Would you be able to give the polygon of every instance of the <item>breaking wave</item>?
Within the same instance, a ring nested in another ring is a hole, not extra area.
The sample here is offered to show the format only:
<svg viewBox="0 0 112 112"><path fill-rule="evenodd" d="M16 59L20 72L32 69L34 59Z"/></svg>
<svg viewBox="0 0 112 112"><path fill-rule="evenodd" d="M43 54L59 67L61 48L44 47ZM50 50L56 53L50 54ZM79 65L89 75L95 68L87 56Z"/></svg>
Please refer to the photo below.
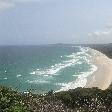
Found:
<svg viewBox="0 0 112 112"><path fill-rule="evenodd" d="M65 57L67 58L66 60L62 60L62 62L52 65L50 67L43 69L39 69L35 70L30 73L31 75L35 75L44 77L48 77L56 75L60 75L60 73L62 70L75 65L80 65L80 67L83 63L84 62L90 65L90 69L88 71L84 72L80 72L78 75L78 72L76 76L76 74L72 76L76 77L75 78L75 80L71 82L65 83L61 82L63 83L56 83L55 81L55 85L57 86L61 86L60 87L59 91L58 89L57 92L60 91L65 91L71 89L73 89L79 87L83 87L85 86L87 81L87 77L97 70L97 67L90 62L91 57L92 57L89 51L91 50L90 48L86 47L82 47L78 46L80 50L79 52L73 53L70 55L66 55L59 57L61 58ZM33 80L31 81L29 80L26 82L31 83L50 83L48 79L46 78L43 79L45 80Z"/></svg>

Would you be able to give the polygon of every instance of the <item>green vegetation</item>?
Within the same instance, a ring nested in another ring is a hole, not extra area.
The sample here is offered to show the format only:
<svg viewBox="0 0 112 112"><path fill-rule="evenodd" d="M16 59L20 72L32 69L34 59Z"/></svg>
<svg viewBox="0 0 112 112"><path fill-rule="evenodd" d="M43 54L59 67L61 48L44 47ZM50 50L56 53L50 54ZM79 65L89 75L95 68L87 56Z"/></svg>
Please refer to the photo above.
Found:
<svg viewBox="0 0 112 112"><path fill-rule="evenodd" d="M58 99L59 99L68 107L73 109L75 111L73 112L78 112L75 110L78 110L82 112L112 112L112 90L109 89L105 90L104 91L97 88L77 88L77 89L66 91L68 92L64 92L56 93L57 100Z"/></svg>
<svg viewBox="0 0 112 112"><path fill-rule="evenodd" d="M0 112L27 112L26 106L24 104L22 100L22 98L21 94L15 91L14 91L10 88L5 87L1 86L0 87Z"/></svg>
<svg viewBox="0 0 112 112"><path fill-rule="evenodd" d="M110 58L112 58L112 43L110 44L101 44L89 45L85 45L83 46L88 46L101 52L106 55Z"/></svg>
<svg viewBox="0 0 112 112"><path fill-rule="evenodd" d="M18 92L6 87L0 86L0 112L112 112L112 90L110 86L107 90L101 90L97 88L78 88L73 90L65 91L57 93L50 92L45 95L39 95L30 93L32 92L26 93L22 93Z"/></svg>

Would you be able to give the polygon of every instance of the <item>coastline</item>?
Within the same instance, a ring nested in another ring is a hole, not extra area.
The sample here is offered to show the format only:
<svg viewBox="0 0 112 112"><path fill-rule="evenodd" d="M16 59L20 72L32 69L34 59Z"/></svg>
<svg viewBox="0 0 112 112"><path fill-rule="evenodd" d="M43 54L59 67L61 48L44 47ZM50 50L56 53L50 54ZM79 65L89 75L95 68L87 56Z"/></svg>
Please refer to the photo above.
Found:
<svg viewBox="0 0 112 112"><path fill-rule="evenodd" d="M110 85L112 81L112 67L111 69L112 65L112 59L109 58L104 54L96 50L92 49L91 48L91 53L93 57L91 60L91 64L92 62L96 67L97 65L97 70L91 75L87 77L87 82L84 88L88 88L97 87L100 89L104 90L108 88Z"/></svg>

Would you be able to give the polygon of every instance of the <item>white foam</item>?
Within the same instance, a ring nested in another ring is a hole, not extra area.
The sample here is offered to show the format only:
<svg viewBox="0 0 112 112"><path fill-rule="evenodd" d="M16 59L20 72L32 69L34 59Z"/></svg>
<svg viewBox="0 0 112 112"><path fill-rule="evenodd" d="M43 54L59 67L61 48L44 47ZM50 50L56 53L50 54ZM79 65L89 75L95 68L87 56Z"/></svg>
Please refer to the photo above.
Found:
<svg viewBox="0 0 112 112"><path fill-rule="evenodd" d="M22 76L23 75L19 74L16 76L17 78Z"/></svg>
<svg viewBox="0 0 112 112"><path fill-rule="evenodd" d="M73 65L77 63L75 62L77 62L79 57L76 57L74 52L73 54L68 56L70 59L66 61L64 61L61 63L60 63L53 65L49 68L41 70L37 70L30 73L32 75L57 75L58 72L63 69Z"/></svg>
<svg viewBox="0 0 112 112"><path fill-rule="evenodd" d="M9 78L5 77L4 80L7 80Z"/></svg>
<svg viewBox="0 0 112 112"><path fill-rule="evenodd" d="M36 71L34 71L29 74L34 75L36 74Z"/></svg>
<svg viewBox="0 0 112 112"><path fill-rule="evenodd" d="M43 83L48 83L48 81L42 80L28 80L25 82L27 82L31 84L34 83L32 84Z"/></svg>
<svg viewBox="0 0 112 112"><path fill-rule="evenodd" d="M90 68L89 72L83 72L77 75L73 75L74 77L78 77L75 81L67 83L59 83L55 85L60 85L62 86L60 90L59 90L56 92L61 91L66 91L70 89L74 89L78 87L84 87L86 85L87 81L87 77L97 70L97 67L96 66L91 64L89 58L90 60L91 54L88 53L90 49L91 48L86 47L88 48L84 48L80 47L81 51L76 53L73 53L70 55L65 56L69 59L67 60L65 60L60 63L58 63L54 65L52 65L48 68L42 69L38 69L30 73L32 75L41 75L46 77L50 77L51 76L52 78L52 75L58 75L60 71L61 70L76 64L83 64L83 61L91 65L91 70ZM49 82L45 80L47 79L43 80L27 80L28 83L47 83Z"/></svg>
<svg viewBox="0 0 112 112"><path fill-rule="evenodd" d="M74 75L72 76L77 76L78 77L75 81L67 83L59 83L61 84L58 84L62 86L60 90L56 91L57 92L62 91L66 91L70 89L74 89L78 87L84 87L86 85L87 81L87 77L90 75L92 75L96 70L97 72L97 68L94 64L93 66L88 59L88 57L92 57L88 54L87 53L88 51L88 49L84 50L84 48L81 50L86 53L84 54L87 54L87 55L86 56L82 56L82 57L87 63L91 65L91 69L87 72L82 72L82 73L78 75ZM79 53L78 54L79 56Z"/></svg>
<svg viewBox="0 0 112 112"><path fill-rule="evenodd" d="M55 85L61 85L62 86L60 90L56 91L57 92L62 91L66 91L70 89L74 89L78 87L84 87L85 86L87 82L87 78L88 76L93 74L97 69L97 67L93 65L92 65L93 67L89 72L85 72L79 75L73 75L78 77L75 81L67 83L60 83Z"/></svg>
<svg viewBox="0 0 112 112"><path fill-rule="evenodd" d="M45 75L43 76L48 77L50 75Z"/></svg>
<svg viewBox="0 0 112 112"><path fill-rule="evenodd" d="M78 64L82 64L82 62L80 61L78 62L76 63Z"/></svg>
<svg viewBox="0 0 112 112"><path fill-rule="evenodd" d="M79 75L75 75L77 74L71 76L78 77L79 77Z"/></svg>
<svg viewBox="0 0 112 112"><path fill-rule="evenodd" d="M78 61L81 59L82 59L89 63L89 60L86 58L89 56L91 56L85 52L88 52L89 48L83 48L79 46L78 46L81 50L82 51L75 53L73 53L70 55L65 56L70 60L66 60L60 63L53 65L49 68L44 69L40 70L42 69L38 69L30 73L32 75L41 75L45 76L50 75L57 75L59 71L66 68L71 66L75 64L81 64L83 63ZM84 54L81 56L79 55Z"/></svg>
<svg viewBox="0 0 112 112"><path fill-rule="evenodd" d="M27 91L22 92L25 94L29 94L29 92Z"/></svg>

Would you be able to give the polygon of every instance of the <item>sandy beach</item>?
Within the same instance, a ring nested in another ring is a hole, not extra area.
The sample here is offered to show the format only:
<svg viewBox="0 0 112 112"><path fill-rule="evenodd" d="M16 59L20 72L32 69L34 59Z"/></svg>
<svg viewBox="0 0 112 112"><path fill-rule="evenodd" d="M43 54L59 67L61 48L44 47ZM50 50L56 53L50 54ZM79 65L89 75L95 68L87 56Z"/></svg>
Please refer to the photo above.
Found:
<svg viewBox="0 0 112 112"><path fill-rule="evenodd" d="M97 72L96 70L92 75L87 78L87 83L85 87L85 88L98 87L100 89L104 90L108 88L112 81L112 59L108 58L107 56L103 54L98 51L94 50L91 51L93 52L91 52L93 56L93 60L92 58L91 63L95 63L93 64L96 65L98 69L97 68Z"/></svg>

